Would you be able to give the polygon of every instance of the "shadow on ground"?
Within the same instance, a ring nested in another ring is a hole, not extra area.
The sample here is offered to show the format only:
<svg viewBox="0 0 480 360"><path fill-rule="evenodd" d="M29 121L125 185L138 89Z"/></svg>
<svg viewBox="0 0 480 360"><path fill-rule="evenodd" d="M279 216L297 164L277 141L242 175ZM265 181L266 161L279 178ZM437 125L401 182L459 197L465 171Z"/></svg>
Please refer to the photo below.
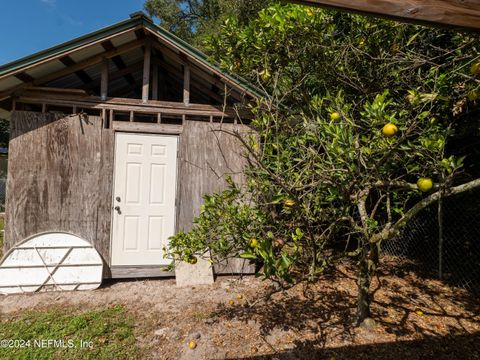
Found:
<svg viewBox="0 0 480 360"><path fill-rule="evenodd" d="M360 345L346 346L326 349L322 349L320 344L315 341L298 342L295 349L266 356L257 356L247 357L244 359L277 359L281 360L286 359L353 359L386 360L393 359L398 360L399 356L408 357L408 360L442 360L467 359L471 360L480 359L480 333L470 334L471 335L440 337L427 337L420 340L404 341L385 343L379 343L368 345Z"/></svg>
<svg viewBox="0 0 480 360"><path fill-rule="evenodd" d="M218 320L234 320L257 324L263 341L270 347L274 355L253 357L251 359L273 358L283 359L399 359L399 355L408 356L408 360L417 359L480 359L480 306L477 298L467 292L452 288L448 288L437 282L430 283L409 273L396 274L400 269L390 265L382 268L372 288L374 292L374 302L372 306L372 316L376 321L376 326L372 328L358 328L353 325L355 321L356 289L353 268L347 265L342 271L332 271L316 284L305 288L300 285L284 293L275 295L269 301L261 301L254 306L226 306L220 303L215 314ZM285 348L282 343L289 334L295 334L293 341Z"/></svg>

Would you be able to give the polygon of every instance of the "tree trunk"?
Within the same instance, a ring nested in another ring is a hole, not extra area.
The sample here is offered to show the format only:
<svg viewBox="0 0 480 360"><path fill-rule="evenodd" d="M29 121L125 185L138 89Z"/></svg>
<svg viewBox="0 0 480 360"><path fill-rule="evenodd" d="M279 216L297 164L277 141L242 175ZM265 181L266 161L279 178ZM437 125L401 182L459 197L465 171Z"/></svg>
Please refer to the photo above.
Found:
<svg viewBox="0 0 480 360"><path fill-rule="evenodd" d="M358 283L357 316L357 325L360 325L365 319L370 317L370 310L371 296L370 292L371 276L371 261L369 258L369 246L364 244L362 252L360 256L359 262Z"/></svg>
<svg viewBox="0 0 480 360"><path fill-rule="evenodd" d="M443 278L443 241L444 243L443 235L443 199L441 196L438 201L438 256L438 276L441 281Z"/></svg>

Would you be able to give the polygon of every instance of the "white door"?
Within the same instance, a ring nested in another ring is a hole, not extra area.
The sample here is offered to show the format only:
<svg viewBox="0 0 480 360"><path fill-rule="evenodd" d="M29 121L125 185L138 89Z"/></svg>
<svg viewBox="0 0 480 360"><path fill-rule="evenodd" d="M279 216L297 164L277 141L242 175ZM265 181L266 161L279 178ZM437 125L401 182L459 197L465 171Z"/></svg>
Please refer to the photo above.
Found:
<svg viewBox="0 0 480 360"><path fill-rule="evenodd" d="M116 133L113 209L112 250L112 265L160 265L169 264L168 260L163 258L163 247L168 244L168 238L174 234L175 222L176 177L177 173L177 137L173 136L121 133Z"/></svg>

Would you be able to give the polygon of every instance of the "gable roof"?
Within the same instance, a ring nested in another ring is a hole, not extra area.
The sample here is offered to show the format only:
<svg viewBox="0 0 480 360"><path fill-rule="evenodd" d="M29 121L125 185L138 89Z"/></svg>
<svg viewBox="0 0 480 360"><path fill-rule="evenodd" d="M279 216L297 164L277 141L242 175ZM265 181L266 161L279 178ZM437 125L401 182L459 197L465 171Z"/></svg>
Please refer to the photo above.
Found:
<svg viewBox="0 0 480 360"><path fill-rule="evenodd" d="M24 84L26 79L35 79L65 69L65 65L58 60L68 55L74 59L76 63L83 61L92 56L98 55L106 51L100 44L109 39L117 48L135 39L134 31L142 28L147 32L153 35L163 43L199 67L215 76L241 93L254 97L265 96L262 92L246 80L236 75L228 74L220 69L217 65L210 62L205 54L171 33L157 25L142 12L131 14L129 19L72 40L0 66L0 94L5 94Z"/></svg>

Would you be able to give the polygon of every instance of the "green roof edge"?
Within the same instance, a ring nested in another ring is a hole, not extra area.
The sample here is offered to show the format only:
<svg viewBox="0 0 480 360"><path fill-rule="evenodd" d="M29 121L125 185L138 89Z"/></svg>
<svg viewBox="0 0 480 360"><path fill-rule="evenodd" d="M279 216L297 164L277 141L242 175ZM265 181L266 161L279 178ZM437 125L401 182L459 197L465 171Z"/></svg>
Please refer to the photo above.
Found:
<svg viewBox="0 0 480 360"><path fill-rule="evenodd" d="M62 52L67 51L86 44L127 29L142 24L141 19L136 19L132 18L104 28L60 44L46 49L0 66L0 76L36 62Z"/></svg>
<svg viewBox="0 0 480 360"><path fill-rule="evenodd" d="M256 87L247 80L237 75L227 73L216 64L209 61L207 55L170 32L157 25L148 17L142 12L138 12L131 15L131 18L74 39L27 56L0 66L0 76L4 75L52 56L78 47L125 30L141 25L147 27L154 32L170 40L188 54L206 65L221 73L226 78L239 86L248 90L249 92L258 97L266 97L265 93Z"/></svg>

